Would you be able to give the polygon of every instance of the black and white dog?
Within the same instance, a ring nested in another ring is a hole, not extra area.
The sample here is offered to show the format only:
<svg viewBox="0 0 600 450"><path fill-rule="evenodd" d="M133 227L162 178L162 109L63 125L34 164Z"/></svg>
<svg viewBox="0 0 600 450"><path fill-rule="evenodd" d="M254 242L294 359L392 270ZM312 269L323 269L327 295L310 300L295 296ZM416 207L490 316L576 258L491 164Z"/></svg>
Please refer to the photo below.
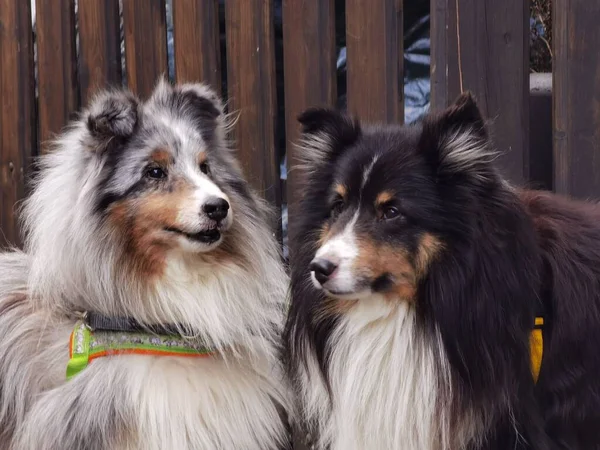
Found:
<svg viewBox="0 0 600 450"><path fill-rule="evenodd" d="M320 449L351 450L600 449L600 206L544 193L514 189L500 176L493 163L494 156L483 119L472 97L465 93L453 106L438 114L430 114L419 126L366 126L333 110L311 109L299 117L304 130L299 154L304 155L307 178L298 215L290 225L297 227L292 266L292 302L286 333L290 356L289 369L295 381L304 416ZM544 321L541 337L534 326Z"/></svg>
<svg viewBox="0 0 600 450"><path fill-rule="evenodd" d="M172 86L162 81L148 100L142 101L123 91L102 92L57 141L53 150L40 161L41 171L24 209L26 250L0 254L0 448L15 450L90 450L279 449L289 446L287 415L291 409L287 386L279 357L288 281L270 225L268 210L245 181L226 136L228 123L221 101L208 87L198 84Z"/></svg>

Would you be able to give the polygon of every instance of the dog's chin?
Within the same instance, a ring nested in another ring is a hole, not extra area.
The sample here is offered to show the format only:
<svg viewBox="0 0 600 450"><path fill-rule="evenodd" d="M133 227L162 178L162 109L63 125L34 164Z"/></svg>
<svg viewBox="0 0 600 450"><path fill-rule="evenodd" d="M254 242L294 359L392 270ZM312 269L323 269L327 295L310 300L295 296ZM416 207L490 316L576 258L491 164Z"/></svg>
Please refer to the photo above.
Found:
<svg viewBox="0 0 600 450"><path fill-rule="evenodd" d="M327 297L345 301L355 301L370 297L374 294L369 287L361 288L354 287L351 289L344 289L339 286L335 286L335 283L328 282L322 285L318 282L311 272L311 279L315 288L323 292Z"/></svg>
<svg viewBox="0 0 600 450"><path fill-rule="evenodd" d="M179 246L182 250L197 253L206 253L215 249L223 242L224 236L224 229L214 228L193 232L189 232L174 228L167 228L165 231L176 238Z"/></svg>

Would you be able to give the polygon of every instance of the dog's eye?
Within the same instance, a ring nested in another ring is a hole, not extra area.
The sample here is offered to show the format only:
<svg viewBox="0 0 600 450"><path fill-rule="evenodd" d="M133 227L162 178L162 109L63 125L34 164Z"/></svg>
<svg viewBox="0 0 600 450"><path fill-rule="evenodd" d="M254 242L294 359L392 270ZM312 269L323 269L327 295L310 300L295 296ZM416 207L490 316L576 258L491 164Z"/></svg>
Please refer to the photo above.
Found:
<svg viewBox="0 0 600 450"><path fill-rule="evenodd" d="M382 214L382 218L385 220L389 220L394 219L400 216L400 212L397 207L391 206L389 206L384 208Z"/></svg>
<svg viewBox="0 0 600 450"><path fill-rule="evenodd" d="M201 172L205 174L209 174L210 170L208 163L204 162L202 163L201 163L199 167Z"/></svg>
<svg viewBox="0 0 600 450"><path fill-rule="evenodd" d="M145 174L148 178L157 179L161 179L166 178L167 174L164 170L158 167L152 167L147 170Z"/></svg>
<svg viewBox="0 0 600 450"><path fill-rule="evenodd" d="M338 198L332 203L331 210L331 217L335 217L340 214L343 210L344 206L344 202L342 198Z"/></svg>

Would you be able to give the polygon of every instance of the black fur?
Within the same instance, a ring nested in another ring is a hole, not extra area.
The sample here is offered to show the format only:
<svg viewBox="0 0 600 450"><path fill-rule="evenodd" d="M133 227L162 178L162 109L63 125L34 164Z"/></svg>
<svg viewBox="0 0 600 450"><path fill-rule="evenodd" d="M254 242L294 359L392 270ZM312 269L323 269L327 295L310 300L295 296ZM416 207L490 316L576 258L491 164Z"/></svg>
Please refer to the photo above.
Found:
<svg viewBox="0 0 600 450"><path fill-rule="evenodd" d="M453 389L456 395L453 413L456 419L468 409L492 418L480 447L473 442L471 449L600 449L600 241L600 206L550 194L509 188L485 154L490 144L484 122L473 98L467 93L444 112L428 116L421 125L410 127L387 126L361 129L360 123L332 110L312 109L300 116L305 140L317 134L329 143L310 168L294 225L296 233L295 252L291 255L292 301L286 331L291 376L295 377L298 365L306 362L305 348L315 353L326 381L331 336L340 315L322 314L324 296L310 284L308 267L317 249L318 231L329 218L332 183L359 177L364 165L376 153L382 154L370 178L373 189L391 188L401 194L403 214L408 218L404 227L366 230L373 239L410 246L422 232L434 234L444 246L417 287L416 304L420 325L426 333L438 329L451 367ZM537 312L544 312L544 357L538 383L533 382L530 365L529 338ZM448 136L465 133L482 148L480 154L471 154L469 164L456 164L452 149L446 148Z"/></svg>

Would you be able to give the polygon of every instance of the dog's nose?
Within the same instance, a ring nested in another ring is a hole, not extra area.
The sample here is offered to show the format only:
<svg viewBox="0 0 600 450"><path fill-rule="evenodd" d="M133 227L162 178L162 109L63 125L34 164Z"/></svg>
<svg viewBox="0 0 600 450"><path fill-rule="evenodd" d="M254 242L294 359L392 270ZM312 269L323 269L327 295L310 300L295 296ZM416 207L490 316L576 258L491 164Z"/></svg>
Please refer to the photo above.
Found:
<svg viewBox="0 0 600 450"><path fill-rule="evenodd" d="M214 197L209 199L202 207L203 212L211 219L217 221L221 221L227 217L228 211L230 206L228 202L222 198Z"/></svg>
<svg viewBox="0 0 600 450"><path fill-rule="evenodd" d="M320 258L315 258L311 263L309 267L312 272L314 272L316 278L318 282L322 284L326 283L338 266L334 263L326 259Z"/></svg>

